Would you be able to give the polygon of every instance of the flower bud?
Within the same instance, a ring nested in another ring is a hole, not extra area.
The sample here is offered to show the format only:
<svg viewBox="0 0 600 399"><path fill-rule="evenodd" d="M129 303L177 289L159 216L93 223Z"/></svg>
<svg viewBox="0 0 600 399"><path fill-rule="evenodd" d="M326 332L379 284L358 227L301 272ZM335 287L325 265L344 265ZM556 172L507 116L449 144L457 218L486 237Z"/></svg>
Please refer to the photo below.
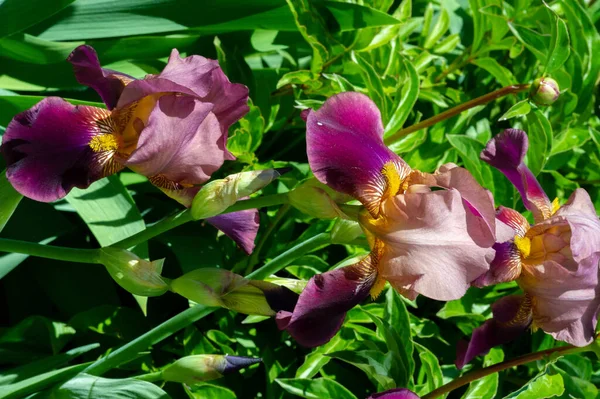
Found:
<svg viewBox="0 0 600 399"><path fill-rule="evenodd" d="M253 364L259 363L263 360L259 358L253 358L224 355L192 355L180 359L165 368L162 372L162 377L164 381L177 382L192 385L204 381L214 380L221 377L226 374L234 372Z"/></svg>
<svg viewBox="0 0 600 399"><path fill-rule="evenodd" d="M277 311L294 307L298 296L288 289L268 282L251 280L226 270L215 268L200 268L185 274L171 282L171 290L194 302L208 306L223 307L240 313L267 316L274 316Z"/></svg>
<svg viewBox="0 0 600 399"><path fill-rule="evenodd" d="M266 170L248 171L230 175L223 179L215 180L203 186L201 190L195 196L192 203L191 212L194 219L205 219L220 214L240 199L246 197L262 188L281 175L276 169L268 169Z"/></svg>
<svg viewBox="0 0 600 399"><path fill-rule="evenodd" d="M124 289L133 294L143 296L158 296L163 294L169 289L168 285L161 276L164 259L156 260L151 262L140 258L132 252L123 249L110 247L100 248L100 261L106 268L113 279Z"/></svg>
<svg viewBox="0 0 600 399"><path fill-rule="evenodd" d="M547 77L536 79L532 84L530 90L530 97L532 101L538 105L550 105L558 99L560 94L560 90L557 82L554 79Z"/></svg>
<svg viewBox="0 0 600 399"><path fill-rule="evenodd" d="M336 201L345 202L351 198L338 193L321 183L315 179L308 179L301 184L289 193L288 196L290 204L302 212L310 216L321 219L332 219L338 217L347 217L336 203Z"/></svg>

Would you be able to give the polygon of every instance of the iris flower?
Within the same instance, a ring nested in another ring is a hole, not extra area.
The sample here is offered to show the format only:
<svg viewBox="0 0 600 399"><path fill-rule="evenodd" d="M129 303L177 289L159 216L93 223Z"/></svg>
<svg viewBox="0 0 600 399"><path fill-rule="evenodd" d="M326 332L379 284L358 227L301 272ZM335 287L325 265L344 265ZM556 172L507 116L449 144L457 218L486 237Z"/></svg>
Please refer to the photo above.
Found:
<svg viewBox="0 0 600 399"><path fill-rule="evenodd" d="M517 129L507 129L489 142L481 155L481 159L503 172L520 193L526 208L532 212L535 222L532 227L520 213L512 209L501 207L497 210L497 220L512 228L512 237L508 240L495 244L496 256L489 270L473 283L478 287L516 280L524 294L504 297L492 305L493 317L475 330L469 344L461 346L458 351L457 366L461 367L474 357L488 352L491 347L505 343L516 338L530 326L535 329L539 328L557 339L578 346L583 346L593 342L600 302L600 289L598 283L600 252L600 222L590 198L585 190L577 188L563 206L559 206L558 201L551 202L539 183L523 161L528 149L528 139L525 132Z"/></svg>
<svg viewBox="0 0 600 399"><path fill-rule="evenodd" d="M347 311L365 299L370 293L375 296L381 291L386 280L403 295L413 298L420 294L439 300L457 299L464 295L471 282L487 270L494 257L495 229L494 207L490 194L478 184L468 171L451 164L443 165L434 175L413 170L397 155L384 145L383 126L380 113L375 104L366 96L360 93L346 92L329 98L318 111L310 111L307 116L307 149L310 166L317 179L335 190L353 196L366 207L360 216L360 222L371 244L371 254L357 264L318 275L312 278L303 292L293 312L280 312L278 316L280 328L285 329L303 346L316 346L327 342L339 329Z"/></svg>
<svg viewBox="0 0 600 399"><path fill-rule="evenodd" d="M408 389L402 388L397 388L389 390L382 392L373 394L366 399L419 399L420 397L416 394Z"/></svg>
<svg viewBox="0 0 600 399"><path fill-rule="evenodd" d="M25 196L38 201L49 202L65 197L73 187L86 188L94 181L117 172L127 167L147 177L150 182L187 207L202 184L227 160L236 159L226 148L229 127L247 112L248 89L244 85L231 83L220 68L217 61L194 55L182 59L174 48L164 70L159 75L149 75L142 79L136 79L122 73L102 68L97 55L92 47L84 45L76 48L67 59L73 66L78 82L97 90L107 109L82 105L74 106L60 97L47 97L30 109L16 115L9 124L3 137L1 150L7 163L7 177L16 190ZM212 222L229 235L239 234L230 228L232 216L217 216ZM255 231L258 227L256 211L244 211L241 215ZM247 252L251 251L253 244L244 239L242 245Z"/></svg>

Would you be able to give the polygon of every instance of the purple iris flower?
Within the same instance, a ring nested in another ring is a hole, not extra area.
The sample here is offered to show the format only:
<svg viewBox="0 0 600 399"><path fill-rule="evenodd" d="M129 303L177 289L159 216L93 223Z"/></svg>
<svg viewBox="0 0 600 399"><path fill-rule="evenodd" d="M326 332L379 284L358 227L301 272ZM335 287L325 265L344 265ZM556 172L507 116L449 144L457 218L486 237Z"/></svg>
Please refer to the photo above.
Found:
<svg viewBox="0 0 600 399"><path fill-rule="evenodd" d="M281 328L286 328L298 342L307 346L316 346L327 342L339 329L347 312L370 294L377 296L387 280L399 292L412 299L419 293L440 301L460 298L469 287L471 282L487 270L494 256L495 230L494 206L491 195L477 183L467 170L451 164L445 165L433 174L423 173L412 169L384 144L381 115L375 104L365 95L353 92L345 92L329 98L319 110L305 113L307 121L307 150L310 167L317 179L335 190L353 196L366 207L359 220L371 244L371 254L357 264L315 276L309 282L292 313L279 315Z"/></svg>
<svg viewBox="0 0 600 399"><path fill-rule="evenodd" d="M474 357L488 352L490 348L513 340L529 327L541 329L555 338L577 346L585 346L593 341L597 320L597 314L600 308L600 288L598 284L600 253L600 222L588 193L582 189L575 190L566 203L560 207L557 201L551 202L523 160L528 148L528 139L525 132L517 129L508 129L492 139L481 154L481 159L503 172L515 186L521 195L526 208L532 212L535 222L532 227L520 213L512 209L501 207L497 210L496 220L512 229L512 237L494 245L496 255L489 271L478 278L473 284L478 287L516 280L525 294L504 297L492 306L493 317L475 330L469 345L462 345L458 351L457 366L461 367Z"/></svg>
<svg viewBox="0 0 600 399"><path fill-rule="evenodd" d="M416 394L408 389L402 388L397 388L389 390L382 392L373 394L366 399L417 399L421 398Z"/></svg>
<svg viewBox="0 0 600 399"><path fill-rule="evenodd" d="M96 90L108 109L86 106L75 106L58 97L47 97L30 109L16 115L9 124L3 137L1 150L7 162L7 177L16 190L25 196L38 201L51 202L66 196L73 187L86 188L94 181L117 172L127 167L149 178L150 182L187 207L199 189L226 160L234 160L233 156L226 148L229 127L248 112L248 89L244 85L231 83L220 68L217 61L195 55L184 58L174 49L164 70L159 75L149 75L142 79L136 79L118 72L102 68L96 53L92 47L84 45L76 48L68 58L78 81ZM242 219L247 221L246 230L258 228L255 212L240 213ZM241 241L243 249L250 253L254 245L246 238ZM229 225L227 217L215 217L215 225ZM225 226L224 231L231 236L238 234Z"/></svg>

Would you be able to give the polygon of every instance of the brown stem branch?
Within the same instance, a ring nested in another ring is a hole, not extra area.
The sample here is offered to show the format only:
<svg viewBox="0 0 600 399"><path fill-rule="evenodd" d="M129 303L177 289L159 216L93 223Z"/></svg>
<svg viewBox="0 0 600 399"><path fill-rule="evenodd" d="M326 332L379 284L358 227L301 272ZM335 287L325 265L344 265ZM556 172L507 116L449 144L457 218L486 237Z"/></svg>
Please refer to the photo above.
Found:
<svg viewBox="0 0 600 399"><path fill-rule="evenodd" d="M528 84L519 84L515 85L507 86L474 99L447 110L439 114L404 129L402 129L385 139L385 143L389 145L395 142L401 138L409 134L433 125L437 123L457 115L467 110L480 105L484 105L496 99L506 96L510 94L515 94L526 90L531 86Z"/></svg>

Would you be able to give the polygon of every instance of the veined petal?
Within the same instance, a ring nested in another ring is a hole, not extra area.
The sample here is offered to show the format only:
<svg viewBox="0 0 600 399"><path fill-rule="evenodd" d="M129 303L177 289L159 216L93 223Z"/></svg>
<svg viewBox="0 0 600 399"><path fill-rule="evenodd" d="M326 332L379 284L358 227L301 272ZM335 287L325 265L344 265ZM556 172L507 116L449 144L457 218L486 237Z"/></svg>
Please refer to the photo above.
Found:
<svg viewBox="0 0 600 399"><path fill-rule="evenodd" d="M470 342L467 344L463 342L458 344L457 351L456 367L461 369L475 357L481 355L487 354L491 348L512 341L525 332L531 323L531 300L528 296L514 295L504 297L497 301L492 306L493 318L488 320L481 326L474 330Z"/></svg>
<svg viewBox="0 0 600 399"><path fill-rule="evenodd" d="M585 346L593 341L597 320L597 315L600 308L600 288L598 284L598 258L592 255L579 263L577 271L572 271L553 261L546 261L541 265L525 268L519 283L523 289L533 297L533 303L534 325L540 328L555 338L577 346Z"/></svg>
<svg viewBox="0 0 600 399"><path fill-rule="evenodd" d="M299 298L293 312L281 311L277 313L277 323L280 329L285 330L300 344L307 347L315 347L326 343L335 335L342 325L347 312L365 299L368 295L377 278L376 256L370 255L358 263L314 276L308 283Z"/></svg>
<svg viewBox="0 0 600 399"><path fill-rule="evenodd" d="M73 66L76 79L81 84L91 87L98 93L109 110L114 109L125 86L135 79L131 76L107 69L101 67L97 54L91 46L85 45L81 45L72 52L67 59Z"/></svg>
<svg viewBox="0 0 600 399"><path fill-rule="evenodd" d="M454 189L458 191L469 212L466 213L469 220L468 225L472 227L480 225L476 234L472 234L473 237L482 239L480 244L484 246L491 246L497 241L495 235L496 232L494 204L492 195L478 183L468 170L458 167L453 164L444 164L433 174L429 174L416 171L410 174L409 183L425 184L431 187L435 186L447 189Z"/></svg>
<svg viewBox="0 0 600 399"><path fill-rule="evenodd" d="M504 207L500 206L496 213L496 218L501 222L510 227L514 231L513 238L515 234L521 237L524 237L529 229L530 229L530 225L526 218L514 209Z"/></svg>
<svg viewBox="0 0 600 399"><path fill-rule="evenodd" d="M500 134L491 139L487 144L486 148L481 153L480 158L506 175L506 176L517 189L522 197L525 207L533 213L536 222L549 218L552 214L552 205L538 181L523 161L528 148L528 140L527 135L524 131L516 129L506 129Z"/></svg>
<svg viewBox="0 0 600 399"><path fill-rule="evenodd" d="M16 190L25 196L41 202L50 202L66 196L73 187L86 188L94 181L114 173L123 168L114 158L118 145L109 111L100 108L85 106L75 106L58 97L47 97L30 109L15 116L8 126L2 140L2 152L7 163L7 177Z"/></svg>
<svg viewBox="0 0 600 399"><path fill-rule="evenodd" d="M405 162L383 144L383 127L380 113L375 104L365 95L353 92L344 92L329 98L320 109L309 113L307 119L307 153L310 166L318 180L338 191L354 196L366 206L374 217L378 217L380 204L385 198L395 195L401 190L403 181L411 170Z"/></svg>
<svg viewBox="0 0 600 399"><path fill-rule="evenodd" d="M391 389L383 392L377 393L371 395L366 399L419 399L418 395L408 389L402 388L394 388L396 389Z"/></svg>
<svg viewBox="0 0 600 399"><path fill-rule="evenodd" d="M221 231L235 242L243 250L248 254L251 254L255 246L254 242L259 228L259 222L260 220L257 209L250 209L216 216L206 219L206 221Z"/></svg>
<svg viewBox="0 0 600 399"><path fill-rule="evenodd" d="M387 280L400 292L414 296L418 293L437 300L453 300L463 296L473 280L487 271L495 253L491 245L487 247L478 245L478 241L470 234L473 229L468 226L467 212L458 191L453 189L426 193L415 193L401 194L384 201L382 208L382 217L374 219L363 213L360 218L361 225L384 244L379 266L381 277Z"/></svg>
<svg viewBox="0 0 600 399"><path fill-rule="evenodd" d="M472 285L478 287L482 287L515 280L521 275L521 255L513 242L495 243L493 248L496 252L493 260L488 271L473 281Z"/></svg>
<svg viewBox="0 0 600 399"><path fill-rule="evenodd" d="M209 179L211 174L223 164L225 157L225 151L222 145L222 133L217 120L212 111L212 104L204 103L197 99L187 96L166 95L159 98L148 119L148 123L141 131L137 146L125 164L135 171L146 176L162 176L165 180L184 185L200 184Z"/></svg>

